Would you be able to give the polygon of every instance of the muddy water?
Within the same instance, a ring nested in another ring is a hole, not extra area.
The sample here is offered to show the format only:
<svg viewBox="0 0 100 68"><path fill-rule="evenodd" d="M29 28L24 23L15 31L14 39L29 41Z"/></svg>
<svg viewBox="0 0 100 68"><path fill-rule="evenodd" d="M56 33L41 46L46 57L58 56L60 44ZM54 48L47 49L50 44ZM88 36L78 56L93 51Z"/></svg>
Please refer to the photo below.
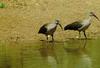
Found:
<svg viewBox="0 0 100 68"><path fill-rule="evenodd" d="M99 43L100 39L92 40L83 40L72 39L68 40L64 41L66 42L60 41L51 42L43 41L36 42L30 41L24 41L12 42L14 41L6 42L0 42L0 68L100 68L100 52L99 54L100 48L100 44L99 46L100 42Z"/></svg>

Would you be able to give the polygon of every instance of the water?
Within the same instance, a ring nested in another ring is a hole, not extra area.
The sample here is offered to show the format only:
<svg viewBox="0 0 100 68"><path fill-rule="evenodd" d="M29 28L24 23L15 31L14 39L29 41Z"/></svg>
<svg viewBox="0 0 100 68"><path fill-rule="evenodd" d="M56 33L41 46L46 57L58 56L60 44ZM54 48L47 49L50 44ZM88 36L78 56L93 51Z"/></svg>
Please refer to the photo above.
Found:
<svg viewBox="0 0 100 68"><path fill-rule="evenodd" d="M100 39L92 40L94 39L86 40L71 39L69 40L64 41L66 42L60 41L51 42L43 41L36 42L32 41L22 41L12 42L14 41L6 42L2 42L1 40L0 45L0 68L100 68L100 52L99 54L100 48L99 50L100 46L99 43L100 45Z"/></svg>

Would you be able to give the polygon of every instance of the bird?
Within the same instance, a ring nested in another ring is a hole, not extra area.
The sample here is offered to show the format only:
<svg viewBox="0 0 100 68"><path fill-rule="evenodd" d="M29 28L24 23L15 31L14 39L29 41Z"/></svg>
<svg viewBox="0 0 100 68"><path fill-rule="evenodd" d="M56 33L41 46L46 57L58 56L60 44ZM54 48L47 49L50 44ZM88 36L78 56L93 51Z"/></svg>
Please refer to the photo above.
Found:
<svg viewBox="0 0 100 68"><path fill-rule="evenodd" d="M43 25L41 26L43 27L40 27L38 34L44 34L45 35L47 40L49 39L47 38L51 36L52 37L52 41L54 41L54 32L55 32L58 25L60 26L63 31L63 28L61 24L59 23L60 21L59 20L55 20L55 21L51 23L47 23Z"/></svg>
<svg viewBox="0 0 100 68"><path fill-rule="evenodd" d="M96 15L94 12L89 12L88 18L87 18L83 20L79 20L75 21L70 24L66 25L64 28L64 30L71 30L78 31L79 33L79 39L80 37L80 32L82 32L83 32L86 39L87 39L86 31L91 24L91 19L94 17L98 20L100 21L100 20Z"/></svg>

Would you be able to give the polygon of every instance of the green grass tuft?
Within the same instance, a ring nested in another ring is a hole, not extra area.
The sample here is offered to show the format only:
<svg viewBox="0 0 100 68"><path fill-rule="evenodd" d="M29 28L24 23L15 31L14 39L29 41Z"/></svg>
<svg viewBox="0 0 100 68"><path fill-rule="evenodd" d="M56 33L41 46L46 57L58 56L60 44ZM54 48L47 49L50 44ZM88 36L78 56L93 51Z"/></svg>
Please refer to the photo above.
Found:
<svg viewBox="0 0 100 68"><path fill-rule="evenodd" d="M0 3L0 8L4 8L5 6L5 4L1 2Z"/></svg>

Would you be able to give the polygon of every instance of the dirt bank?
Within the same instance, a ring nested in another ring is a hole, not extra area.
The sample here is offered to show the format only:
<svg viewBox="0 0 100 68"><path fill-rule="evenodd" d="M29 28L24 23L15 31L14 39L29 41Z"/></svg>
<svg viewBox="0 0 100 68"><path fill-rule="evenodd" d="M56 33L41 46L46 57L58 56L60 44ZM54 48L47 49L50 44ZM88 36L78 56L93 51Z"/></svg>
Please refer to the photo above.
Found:
<svg viewBox="0 0 100 68"><path fill-rule="evenodd" d="M61 23L64 27L67 24L77 20L84 19L88 12L93 11L96 13L99 18L100 18L100 0L80 0L82 1L78 0L28 0L1 0L1 2L5 4L5 6L4 8L0 8L0 40L16 40L16 38L20 39L21 40L36 40L36 41L41 39L45 39L45 36L41 35L38 35L37 33L41 25L43 25L45 23L51 22L55 20L56 19L60 19L61 21ZM88 38L89 37L94 37L92 38L99 37L100 33L100 23L95 19L92 20L92 25L90 27L87 31ZM55 33L55 39L58 40L62 40L63 38L74 37L78 36L78 32L70 31L61 31L61 30L59 27Z"/></svg>

